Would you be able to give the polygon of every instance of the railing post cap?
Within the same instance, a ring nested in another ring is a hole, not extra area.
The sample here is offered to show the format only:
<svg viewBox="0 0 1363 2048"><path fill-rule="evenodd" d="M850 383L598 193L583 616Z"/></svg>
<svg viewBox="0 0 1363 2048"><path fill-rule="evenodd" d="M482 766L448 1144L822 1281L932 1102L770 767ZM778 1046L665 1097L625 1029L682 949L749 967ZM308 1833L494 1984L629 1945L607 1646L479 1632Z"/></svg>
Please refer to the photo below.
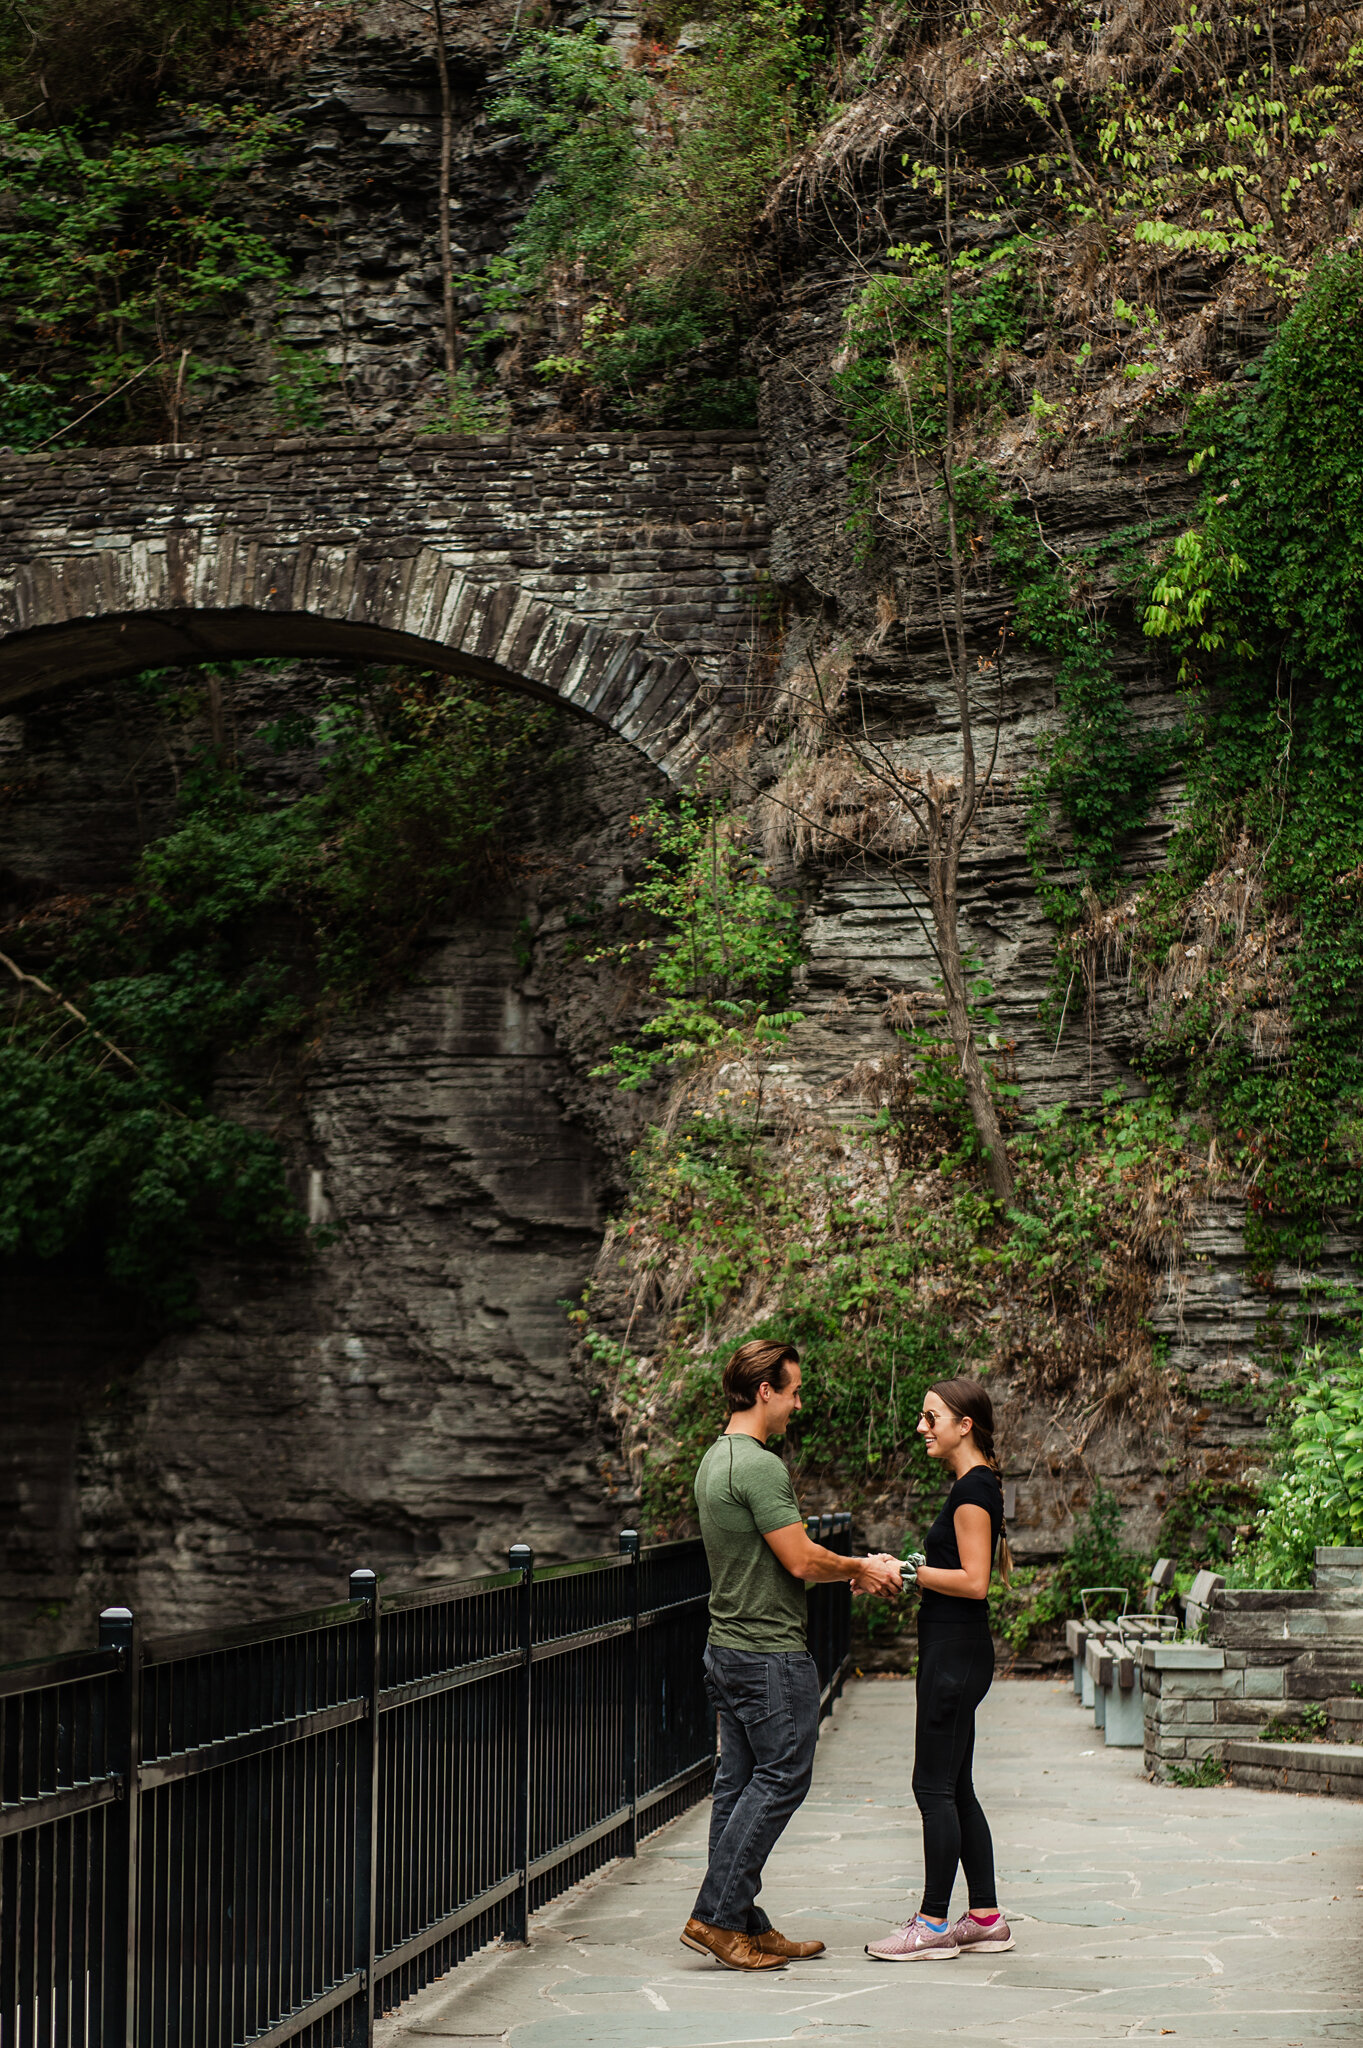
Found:
<svg viewBox="0 0 1363 2048"><path fill-rule="evenodd" d="M640 1547L639 1531L631 1528L619 1531L619 1549L622 1554L637 1555Z"/></svg>
<svg viewBox="0 0 1363 2048"><path fill-rule="evenodd" d="M513 1567L522 1567L530 1561L533 1555L531 1546L524 1543L516 1543L510 1547L508 1555Z"/></svg>
<svg viewBox="0 0 1363 2048"><path fill-rule="evenodd" d="M99 1617L98 1642L100 1648L115 1648L130 1654L137 1637L137 1624L133 1611L126 1606L118 1605L101 1610Z"/></svg>

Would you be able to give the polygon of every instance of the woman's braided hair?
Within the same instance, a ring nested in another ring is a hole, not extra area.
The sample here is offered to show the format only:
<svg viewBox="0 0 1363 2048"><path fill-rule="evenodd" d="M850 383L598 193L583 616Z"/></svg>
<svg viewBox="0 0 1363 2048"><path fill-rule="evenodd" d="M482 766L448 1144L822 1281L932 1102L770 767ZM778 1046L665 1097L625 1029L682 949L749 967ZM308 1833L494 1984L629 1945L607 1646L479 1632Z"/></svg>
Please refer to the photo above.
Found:
<svg viewBox="0 0 1363 2048"><path fill-rule="evenodd" d="M995 1424L991 1398L981 1382L968 1376L933 1383L928 1391L939 1396L958 1420L969 1420L971 1424L971 1439L1002 1483L1002 1473L994 1445ZM1013 1559L1007 1537L1005 1520L1001 1525L998 1553L998 1570L1004 1584L1010 1583Z"/></svg>

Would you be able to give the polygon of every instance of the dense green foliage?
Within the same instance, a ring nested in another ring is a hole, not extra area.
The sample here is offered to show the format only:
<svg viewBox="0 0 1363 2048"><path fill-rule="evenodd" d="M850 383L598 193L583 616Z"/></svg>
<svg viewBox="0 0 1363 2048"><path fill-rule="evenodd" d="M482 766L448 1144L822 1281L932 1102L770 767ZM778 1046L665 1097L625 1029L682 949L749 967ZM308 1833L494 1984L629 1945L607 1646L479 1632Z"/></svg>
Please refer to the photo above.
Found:
<svg viewBox="0 0 1363 2048"><path fill-rule="evenodd" d="M1363 1365L1359 1356L1333 1357L1317 1346L1304 1353L1301 1373L1289 1398L1279 1452L1280 1474L1270 1487L1250 1539L1236 1548L1232 1576L1234 1583L1267 1586L1310 1586L1317 1546L1363 1544Z"/></svg>
<svg viewBox="0 0 1363 2048"><path fill-rule="evenodd" d="M1180 1560L1196 1560L1199 1567L1222 1568L1230 1561L1236 1546L1238 1530L1252 1525L1261 1505L1260 1488L1245 1482L1220 1478L1200 1479L1178 1495L1161 1520L1158 1542L1159 1551Z"/></svg>
<svg viewBox="0 0 1363 2048"><path fill-rule="evenodd" d="M815 18L796 0L725 1L659 73L625 70L597 27L571 32L537 30L527 35L508 69L508 88L489 111L528 143L544 180L506 251L474 278L488 316L487 340L497 342L501 316L541 308L555 339L537 368L590 407L606 404L622 417L693 425L747 423L754 419L755 385L742 360L743 323L751 285L750 231L776 177L809 131L821 105L817 79L824 38Z"/></svg>
<svg viewBox="0 0 1363 2048"><path fill-rule="evenodd" d="M852 301L845 317L843 345L830 384L847 417L851 448L849 466L854 529L868 549L883 529L878 515L876 486L881 475L907 468L924 491L938 489L945 436L948 352L946 263L936 245L905 245L885 252L900 269L872 278ZM1007 408L1008 391L998 375L998 352L1021 341L1025 333L1030 239L1020 235L987 250L958 253L950 280L951 339L957 422L968 422Z"/></svg>
<svg viewBox="0 0 1363 2048"><path fill-rule="evenodd" d="M624 1088L635 1089L667 1069L678 1069L703 1056L766 1049L779 1042L799 1015L785 1007L791 975L799 960L797 908L771 888L766 872L748 854L746 821L712 802L684 797L674 814L657 803L632 822L635 834L647 837L654 849L645 863L645 880L623 897L622 908L642 914L649 928L610 955L626 967L649 961L649 996L659 1006L642 1028L642 1037L659 1043L619 1045L598 1073L613 1075Z"/></svg>
<svg viewBox="0 0 1363 2048"><path fill-rule="evenodd" d="M1146 944L1156 963L1180 936L1190 902L1241 843L1242 875L1262 897L1264 917L1287 917L1299 937L1279 945L1271 976L1267 942L1258 974L1232 970L1240 933L1228 919L1214 942L1215 967L1187 997L1165 1003L1147 1057L1185 1074L1192 1101L1208 1104L1234 1139L1250 1182L1262 1258L1316 1247L1327 1212L1363 1213L1363 475L1356 456L1363 425L1363 258L1353 254L1327 261L1263 360L1244 397L1208 422L1202 457L1210 479L1200 527L1167 562L1147 629L1173 636L1202 695L1196 746L1189 753L1188 807L1164 870L1147 894ZM1271 997L1273 974L1285 983L1291 1040L1274 1058L1256 1057L1249 1015Z"/></svg>
<svg viewBox="0 0 1363 2048"><path fill-rule="evenodd" d="M755 1139L746 1117L697 1117L671 1141L655 1131L639 1162L636 1205L649 1214L651 1242L689 1271L685 1307L675 1338L700 1337L761 1280L764 1312L700 1355L681 1340L671 1347L661 1389L648 1377L639 1386L651 1401L661 1393L668 1425L645 1469L644 1510L649 1527L675 1527L693 1513L690 1491L696 1465L725 1420L719 1377L733 1347L748 1338L778 1336L798 1344L805 1362L805 1412L790 1432L796 1469L835 1477L854 1500L879 1478L895 1478L911 1448L923 1396L929 1383L954 1371L954 1348L941 1319L924 1315L913 1284L923 1265L922 1246L899 1239L890 1216L849 1204L833 1208L816 1250L808 1226L811 1205L838 1194L831 1177L824 1188L793 1180Z"/></svg>
<svg viewBox="0 0 1363 2048"><path fill-rule="evenodd" d="M288 127L282 117L245 106L233 110L193 105L183 109L176 137L151 143L137 135L26 127L0 119L0 178L12 197L0 224L0 357L10 364L0 383L0 436L15 446L35 445L98 398L126 387L119 402L101 407L92 430L103 441L150 423L173 430L186 384L211 367L192 353L193 323L240 304L252 285L278 290L287 278L287 262L266 238L236 217L227 189L277 148Z"/></svg>
<svg viewBox="0 0 1363 2048"><path fill-rule="evenodd" d="M87 904L78 915L33 913L5 935L4 949L35 970L80 1016L29 986L12 1008L0 1056L0 1254L47 1258L74 1246L99 1245L108 1272L163 1317L192 1310L191 1257L213 1232L245 1245L285 1241L299 1230L274 1140L213 1113L210 1090L222 1060L266 1039L296 1044L400 975L426 923L468 883L502 813L509 777L542 715L443 681L401 673L362 677L316 724L275 729L277 744L316 745L325 768L320 787L281 804L261 778L208 747L183 782L173 827L146 847L129 887ZM142 687L163 690L155 674Z"/></svg>

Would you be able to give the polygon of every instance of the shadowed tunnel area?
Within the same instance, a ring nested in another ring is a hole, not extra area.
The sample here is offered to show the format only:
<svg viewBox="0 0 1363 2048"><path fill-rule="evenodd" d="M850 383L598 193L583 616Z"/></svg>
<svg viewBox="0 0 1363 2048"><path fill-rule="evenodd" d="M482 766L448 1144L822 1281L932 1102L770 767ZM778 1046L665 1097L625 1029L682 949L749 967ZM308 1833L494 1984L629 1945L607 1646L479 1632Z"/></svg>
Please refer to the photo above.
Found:
<svg viewBox="0 0 1363 2048"><path fill-rule="evenodd" d="M226 611L182 611L107 615L12 635L0 643L0 710L16 709L83 681L115 679L155 668L181 668L223 661L326 658L400 665L485 681L535 699L559 704L610 729L610 718L539 681L472 654L398 630L304 614L263 612L244 607Z"/></svg>

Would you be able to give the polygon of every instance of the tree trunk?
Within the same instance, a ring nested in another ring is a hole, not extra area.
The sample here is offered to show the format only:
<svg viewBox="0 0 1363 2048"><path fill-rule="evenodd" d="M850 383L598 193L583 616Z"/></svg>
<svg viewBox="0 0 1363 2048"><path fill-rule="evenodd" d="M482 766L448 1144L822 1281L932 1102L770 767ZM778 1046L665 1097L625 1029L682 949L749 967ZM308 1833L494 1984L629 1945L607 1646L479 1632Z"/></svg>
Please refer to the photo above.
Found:
<svg viewBox="0 0 1363 2048"><path fill-rule="evenodd" d="M929 896L937 938L948 1029L959 1062L970 1114L985 1155L991 1194L1007 1206L1015 1201L1015 1179L1005 1140L973 1030L966 973L960 945L956 882L959 854L955 816L945 814L934 804L935 815L928 842Z"/></svg>

